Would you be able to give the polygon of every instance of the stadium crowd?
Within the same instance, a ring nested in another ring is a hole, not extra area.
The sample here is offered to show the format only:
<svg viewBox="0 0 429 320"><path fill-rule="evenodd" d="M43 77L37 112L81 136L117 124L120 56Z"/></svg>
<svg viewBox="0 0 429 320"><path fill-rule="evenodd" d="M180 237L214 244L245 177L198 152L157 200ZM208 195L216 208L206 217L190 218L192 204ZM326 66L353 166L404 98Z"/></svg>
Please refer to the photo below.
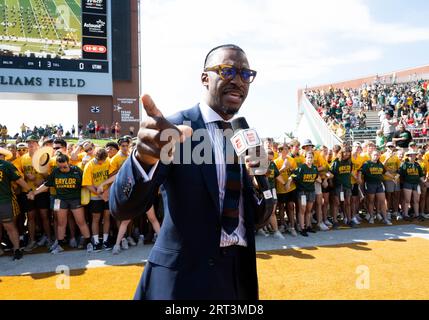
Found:
<svg viewBox="0 0 429 320"><path fill-rule="evenodd" d="M31 135L36 135L41 137L72 138L106 139L118 139L121 133L121 125L117 122L113 122L110 127L105 124L101 124L96 121L90 120L85 126L81 123L79 123L76 129L75 125L65 132L62 124L47 124L43 126L35 126L32 128L23 123L20 125L20 133L16 133L14 136L10 136L6 126L0 126L0 135L4 143L8 139L13 139L19 142L25 141L26 138ZM135 136L134 127L130 127L129 135Z"/></svg>
<svg viewBox="0 0 429 320"><path fill-rule="evenodd" d="M426 190L429 186L429 174L427 170L429 163L429 144L418 148L413 142L406 147L400 147L397 143L389 142L379 151L373 141L366 141L362 144L355 141L352 146L347 144L334 146L331 150L323 146L316 148L309 139L301 143L295 139L289 143L280 145L267 140L265 147L268 151L270 165L267 175L277 199L277 206L274 210L268 226L257 231L259 235L267 236L271 233L276 238L284 239L284 231L296 237L298 233L305 237L318 230L325 231L339 228L341 224L346 227L356 228L365 220L370 224L377 222L387 225L399 220L411 221L415 219L422 221L429 218L429 194Z"/></svg>
<svg viewBox="0 0 429 320"><path fill-rule="evenodd" d="M427 134L426 129L429 123L429 114L428 110L429 102L429 94L428 87L429 81L420 80L412 82L393 84L384 84L377 81L370 85L364 84L360 89L343 89L330 87L328 90L308 90L304 93L333 132L335 132L341 139L351 129L367 129L366 112L371 110L380 112L381 121L384 120L384 115L387 111L393 119L394 117L397 123L403 123L406 127L423 128Z"/></svg>
<svg viewBox="0 0 429 320"><path fill-rule="evenodd" d="M93 252L112 250L113 254L119 254L121 250L153 240L159 230L163 214L161 198L145 215L131 221L115 221L109 212L108 198L109 186L114 182L116 174L135 146L131 136L120 137L117 142L109 142L103 147L97 146L90 140L82 140L76 144L68 143L62 138L51 139L30 135L25 142L4 144L0 148L0 236L1 242L0 255L10 249L15 260L22 258L24 252L49 250L53 255L62 252L67 246ZM429 145L418 148L414 143L389 142L379 150L372 141L334 146L331 150L323 146L316 148L309 139L301 142L293 140L289 143L280 145L267 138L264 145L270 161L267 176L277 200L268 226L254 231L259 235L285 239L286 232L294 237L300 235L306 237L317 231L327 231L341 227L355 228L365 220L370 224L379 223L390 225L398 220L429 219L429 172Z"/></svg>
<svg viewBox="0 0 429 320"><path fill-rule="evenodd" d="M115 255L124 249L155 239L160 227L159 220L162 206L157 201L147 214L131 221L116 221L110 216L108 202L108 190L121 166L135 147L135 144L130 136L121 137L115 142L109 141L104 147L99 147L89 140L81 140L77 144L67 143L63 138L41 138L35 135L31 135L26 138L25 142L2 144L0 148L0 241L0 255L11 249L14 259L21 259L24 252L30 252L37 248L46 246L49 251L55 254L63 251L65 246L83 249L89 252L95 252L103 250L112 250Z"/></svg>

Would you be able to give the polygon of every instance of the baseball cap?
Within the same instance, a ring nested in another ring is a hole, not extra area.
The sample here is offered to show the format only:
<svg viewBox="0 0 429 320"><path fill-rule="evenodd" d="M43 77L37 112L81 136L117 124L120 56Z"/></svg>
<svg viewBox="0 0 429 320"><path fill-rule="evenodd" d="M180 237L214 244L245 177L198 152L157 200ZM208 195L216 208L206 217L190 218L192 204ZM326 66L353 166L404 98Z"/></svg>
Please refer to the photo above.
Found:
<svg viewBox="0 0 429 320"><path fill-rule="evenodd" d="M33 134L34 135L31 135L26 138L26 142L34 141L38 142L40 139L38 136Z"/></svg>
<svg viewBox="0 0 429 320"><path fill-rule="evenodd" d="M17 144L17 149L19 149L22 148L20 149L27 148L28 148L28 144L23 142Z"/></svg>
<svg viewBox="0 0 429 320"><path fill-rule="evenodd" d="M314 145L310 139L306 139L301 146L301 148L308 146L310 146L314 147Z"/></svg>

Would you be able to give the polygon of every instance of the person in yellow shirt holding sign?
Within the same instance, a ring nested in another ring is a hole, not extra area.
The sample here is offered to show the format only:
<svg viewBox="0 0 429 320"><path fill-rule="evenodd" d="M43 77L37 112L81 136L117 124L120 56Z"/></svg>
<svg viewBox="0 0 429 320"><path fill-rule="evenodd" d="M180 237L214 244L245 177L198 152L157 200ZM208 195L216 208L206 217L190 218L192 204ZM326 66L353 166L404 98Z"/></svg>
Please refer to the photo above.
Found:
<svg viewBox="0 0 429 320"><path fill-rule="evenodd" d="M98 148L95 153L95 158L91 160L86 165L83 172L83 179L82 186L87 188L91 193L91 199L88 207L89 211L92 216L92 227L91 225L93 239L94 251L108 250L112 248L108 242L110 226L110 217L109 206L107 200L109 195L105 192L99 192L98 187L100 185L109 178L109 168L110 164L107 159L108 155L106 149ZM102 214L103 216L103 243L99 243L99 225Z"/></svg>
<svg viewBox="0 0 429 320"><path fill-rule="evenodd" d="M389 142L386 144L387 150L385 153L380 156L380 161L384 166L386 170L390 175L384 174L384 183L386 191L386 196L388 215L388 219L395 218L396 220L399 216L399 203L401 190L399 178L399 169L401 165L401 161L398 157L395 152L395 146L393 142ZM392 209L393 214L392 215L389 213L389 209Z"/></svg>

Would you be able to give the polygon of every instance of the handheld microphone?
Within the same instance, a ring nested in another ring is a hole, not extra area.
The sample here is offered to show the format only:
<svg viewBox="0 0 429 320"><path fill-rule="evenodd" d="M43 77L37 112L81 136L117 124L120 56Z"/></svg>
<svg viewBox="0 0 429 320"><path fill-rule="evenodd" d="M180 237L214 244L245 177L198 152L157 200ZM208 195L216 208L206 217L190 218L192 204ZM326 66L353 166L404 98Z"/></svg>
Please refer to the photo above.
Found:
<svg viewBox="0 0 429 320"><path fill-rule="evenodd" d="M258 151L253 149L257 148L261 148L262 144L260 139L255 129L250 129L248 124L244 116L231 120L231 125L234 132L235 133L231 139L231 142L238 157L248 154L250 150L254 155ZM259 215L255 215L255 223L257 227L265 226L270 218L274 204L274 200L272 191L268 181L267 177L263 174L258 174L258 170L255 170L255 178L259 187L259 189L263 196L263 199L258 199L258 202L264 202L263 208ZM264 174L266 170L263 169Z"/></svg>

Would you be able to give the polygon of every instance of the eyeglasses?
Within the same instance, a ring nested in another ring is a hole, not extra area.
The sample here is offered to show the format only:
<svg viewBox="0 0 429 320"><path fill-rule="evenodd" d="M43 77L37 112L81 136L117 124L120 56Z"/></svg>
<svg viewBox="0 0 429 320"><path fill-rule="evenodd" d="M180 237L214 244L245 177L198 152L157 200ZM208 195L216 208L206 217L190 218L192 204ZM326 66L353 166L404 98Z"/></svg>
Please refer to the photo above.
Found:
<svg viewBox="0 0 429 320"><path fill-rule="evenodd" d="M54 150L58 150L62 148L63 147L53 147Z"/></svg>
<svg viewBox="0 0 429 320"><path fill-rule="evenodd" d="M246 83L252 83L254 80L256 76L257 72L253 70L242 68L240 69L230 65L225 64L221 64L216 66L210 67L204 69L205 72L210 71L217 72L221 79L226 80L230 80L234 79L237 75L238 74L240 74L241 79Z"/></svg>

